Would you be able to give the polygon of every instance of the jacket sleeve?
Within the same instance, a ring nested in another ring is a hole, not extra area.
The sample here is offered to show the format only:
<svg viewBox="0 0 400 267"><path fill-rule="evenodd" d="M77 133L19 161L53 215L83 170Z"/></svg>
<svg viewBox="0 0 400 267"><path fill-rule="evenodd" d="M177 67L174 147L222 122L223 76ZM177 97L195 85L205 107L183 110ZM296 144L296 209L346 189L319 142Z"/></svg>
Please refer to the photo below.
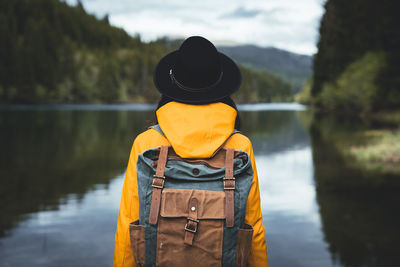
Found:
<svg viewBox="0 0 400 267"><path fill-rule="evenodd" d="M250 147L249 155L251 160L252 168L253 166L254 175L247 202L245 222L250 225L252 225L254 230L252 244L251 252L249 258L249 266L264 266L262 267L268 266L267 253L266 243L265 238L265 231L264 227L262 223L263 222L261 209L260 202L260 195L258 178L253 151L252 147Z"/></svg>
<svg viewBox="0 0 400 267"><path fill-rule="evenodd" d="M114 266L115 267L127 267L136 266L131 248L131 244L129 236L129 225L130 223L139 219L139 202L136 170L137 154L137 150L134 143L131 151L123 187L121 197L120 207L117 226L117 229L115 237Z"/></svg>

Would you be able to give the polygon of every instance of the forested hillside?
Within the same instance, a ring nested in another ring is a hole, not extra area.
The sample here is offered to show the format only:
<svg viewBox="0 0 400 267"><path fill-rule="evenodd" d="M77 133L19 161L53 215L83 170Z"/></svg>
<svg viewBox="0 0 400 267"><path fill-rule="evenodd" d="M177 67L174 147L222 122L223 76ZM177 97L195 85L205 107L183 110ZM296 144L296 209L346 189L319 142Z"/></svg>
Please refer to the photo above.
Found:
<svg viewBox="0 0 400 267"><path fill-rule="evenodd" d="M314 73L313 79L308 86L310 99L302 99L325 109L345 111L373 111L400 107L400 27L400 17L398 13L398 1L386 0L379 1L371 0L328 0L325 5L325 13L320 24L320 39L318 45L318 52L315 57L313 69ZM307 95L307 90L302 94Z"/></svg>
<svg viewBox="0 0 400 267"><path fill-rule="evenodd" d="M219 50L236 60L256 69L267 71L280 77L291 85L294 93L296 93L301 90L307 80L312 74L312 57L310 56L298 54L272 47L260 47L253 45L242 45L240 46L218 46Z"/></svg>
<svg viewBox="0 0 400 267"><path fill-rule="evenodd" d="M72 7L59 0L0 0L0 67L0 103L108 103L131 102L155 102L160 96L154 87L152 79L154 69L160 57L178 47L163 39L148 43L141 42L140 37L131 37L123 30L110 25L106 15L102 20L87 14L82 4ZM233 96L239 102L250 102L289 101L293 98L290 86L279 78L264 72L258 72L241 66L243 74L243 84L240 92Z"/></svg>

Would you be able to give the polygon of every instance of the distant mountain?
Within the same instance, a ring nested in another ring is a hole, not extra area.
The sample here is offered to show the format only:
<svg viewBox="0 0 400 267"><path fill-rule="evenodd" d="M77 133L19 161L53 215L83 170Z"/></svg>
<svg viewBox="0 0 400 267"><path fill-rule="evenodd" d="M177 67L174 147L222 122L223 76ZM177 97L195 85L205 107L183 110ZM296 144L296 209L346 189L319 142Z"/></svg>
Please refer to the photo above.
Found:
<svg viewBox="0 0 400 267"><path fill-rule="evenodd" d="M261 70L265 70L271 73L279 76L292 85L294 93L297 93L303 86L306 81L312 74L312 57L310 56L297 54L284 50L279 49L272 47L260 47L253 45L242 45L238 46L217 46L218 50L234 59L235 60L245 65Z"/></svg>

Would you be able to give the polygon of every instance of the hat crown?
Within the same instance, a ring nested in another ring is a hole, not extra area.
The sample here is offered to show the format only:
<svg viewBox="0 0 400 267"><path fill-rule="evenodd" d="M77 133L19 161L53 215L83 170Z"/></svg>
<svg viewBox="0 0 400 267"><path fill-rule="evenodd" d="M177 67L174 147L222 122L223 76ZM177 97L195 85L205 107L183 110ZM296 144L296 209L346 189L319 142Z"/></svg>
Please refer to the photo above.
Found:
<svg viewBox="0 0 400 267"><path fill-rule="evenodd" d="M180 47L178 53L178 57L173 69L175 77L180 83L186 86L194 88L200 88L207 87L217 82L221 75L222 70L221 67L221 63L219 54L215 46L208 40L199 36L194 36L185 40Z"/></svg>

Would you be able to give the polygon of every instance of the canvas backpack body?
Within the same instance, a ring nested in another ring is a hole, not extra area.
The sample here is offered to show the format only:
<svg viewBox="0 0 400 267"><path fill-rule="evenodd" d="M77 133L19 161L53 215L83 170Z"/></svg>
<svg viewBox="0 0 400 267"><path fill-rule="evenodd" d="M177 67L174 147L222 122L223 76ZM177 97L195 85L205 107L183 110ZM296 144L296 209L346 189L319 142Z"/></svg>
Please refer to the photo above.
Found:
<svg viewBox="0 0 400 267"><path fill-rule="evenodd" d="M251 226L245 224L246 206L247 199L253 178L253 171L249 155L246 152L223 147L210 159L184 159L178 156L169 145L147 150L138 156L137 163L137 175L139 199L139 220L130 224L130 234L132 250L137 266L187 266L195 263L196 267L203 266L247 266L247 261L251 246L253 230Z"/></svg>

